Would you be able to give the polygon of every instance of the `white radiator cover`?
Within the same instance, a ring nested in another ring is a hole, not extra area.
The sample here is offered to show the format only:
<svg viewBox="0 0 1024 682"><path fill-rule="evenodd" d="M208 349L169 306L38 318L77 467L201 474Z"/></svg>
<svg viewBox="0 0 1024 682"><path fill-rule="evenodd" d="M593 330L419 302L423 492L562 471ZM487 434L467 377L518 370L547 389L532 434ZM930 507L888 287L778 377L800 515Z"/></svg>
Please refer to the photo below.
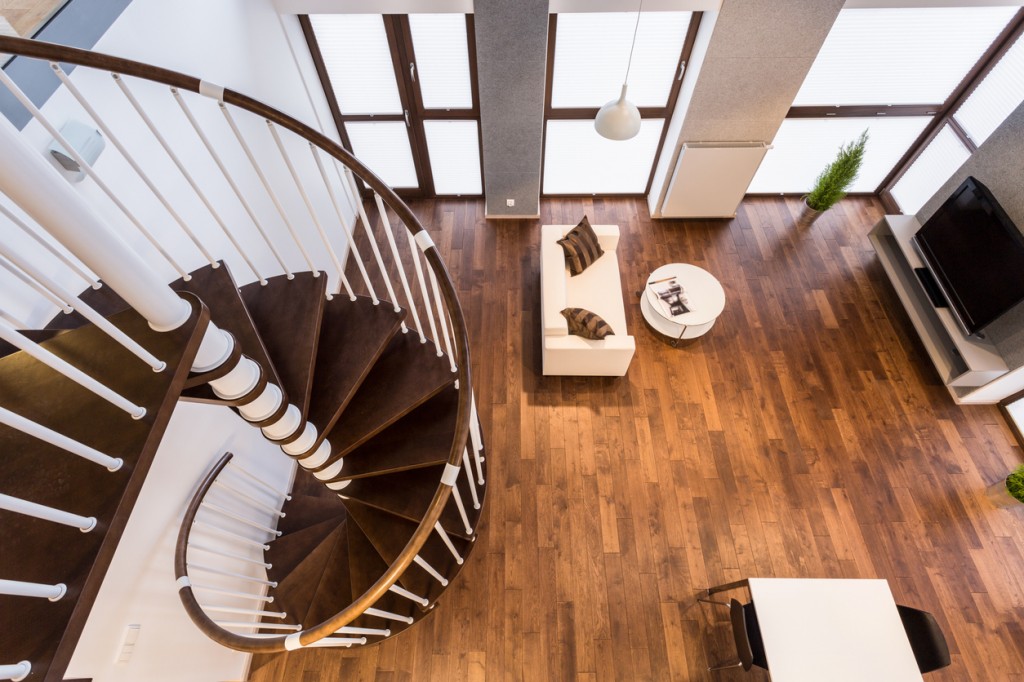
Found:
<svg viewBox="0 0 1024 682"><path fill-rule="evenodd" d="M661 212L662 218L732 218L762 160L770 145L765 142L691 142L683 145Z"/></svg>

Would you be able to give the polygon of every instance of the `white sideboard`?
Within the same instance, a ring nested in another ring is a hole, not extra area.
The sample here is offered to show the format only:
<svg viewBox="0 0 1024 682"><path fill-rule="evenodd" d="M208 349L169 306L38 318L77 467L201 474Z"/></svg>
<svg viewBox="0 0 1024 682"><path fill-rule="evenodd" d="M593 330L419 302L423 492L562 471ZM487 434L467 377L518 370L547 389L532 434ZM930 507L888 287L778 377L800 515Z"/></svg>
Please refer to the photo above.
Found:
<svg viewBox="0 0 1024 682"><path fill-rule="evenodd" d="M913 270L924 266L911 243L911 238L921 227L915 216L887 215L870 232L869 237L884 268L940 376L958 402L971 402L970 393L1007 373L1009 368L992 343L965 335L948 309L934 307Z"/></svg>

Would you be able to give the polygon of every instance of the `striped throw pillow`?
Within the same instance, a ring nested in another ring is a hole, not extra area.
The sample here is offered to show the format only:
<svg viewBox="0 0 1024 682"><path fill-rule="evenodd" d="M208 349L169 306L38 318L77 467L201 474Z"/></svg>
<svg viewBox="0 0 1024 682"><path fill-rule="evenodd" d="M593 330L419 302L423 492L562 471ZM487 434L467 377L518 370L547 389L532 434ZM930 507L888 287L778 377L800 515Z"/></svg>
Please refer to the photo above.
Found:
<svg viewBox="0 0 1024 682"><path fill-rule="evenodd" d="M590 224L588 219L585 215L578 225L568 232L565 237L558 241L565 253L565 257L571 276L577 276L604 254L596 234Z"/></svg>
<svg viewBox="0 0 1024 682"><path fill-rule="evenodd" d="M569 334L593 340L600 340L614 333L608 323L595 313L581 308L565 308L560 312L567 319Z"/></svg>

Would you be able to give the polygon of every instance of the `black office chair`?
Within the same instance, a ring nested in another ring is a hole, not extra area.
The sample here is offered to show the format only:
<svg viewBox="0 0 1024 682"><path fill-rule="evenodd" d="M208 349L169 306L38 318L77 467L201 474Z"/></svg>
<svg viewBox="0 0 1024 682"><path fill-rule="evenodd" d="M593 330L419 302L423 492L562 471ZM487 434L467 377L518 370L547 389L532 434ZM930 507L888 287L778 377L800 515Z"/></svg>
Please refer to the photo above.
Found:
<svg viewBox="0 0 1024 682"><path fill-rule="evenodd" d="M947 644L944 636L936 620L930 613L903 605L896 605L921 674L927 673L950 665L951 661Z"/></svg>
<svg viewBox="0 0 1024 682"><path fill-rule="evenodd" d="M703 598L698 601L730 607L730 619L738 658L738 662L709 667L708 671L714 671L737 667L742 667L744 671L749 671L753 665L768 670L761 633L753 603L743 604L734 598L728 603L715 601Z"/></svg>

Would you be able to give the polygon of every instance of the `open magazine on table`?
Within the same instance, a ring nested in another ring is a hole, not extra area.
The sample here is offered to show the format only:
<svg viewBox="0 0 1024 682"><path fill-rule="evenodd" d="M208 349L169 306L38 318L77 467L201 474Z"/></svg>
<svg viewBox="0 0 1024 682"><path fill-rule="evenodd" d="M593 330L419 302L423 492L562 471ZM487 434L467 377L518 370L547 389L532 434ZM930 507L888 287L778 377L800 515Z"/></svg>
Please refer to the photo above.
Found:
<svg viewBox="0 0 1024 682"><path fill-rule="evenodd" d="M684 290L675 277L667 278L648 282L648 286L657 296L662 311L666 316L673 317L690 312L686 295Z"/></svg>

